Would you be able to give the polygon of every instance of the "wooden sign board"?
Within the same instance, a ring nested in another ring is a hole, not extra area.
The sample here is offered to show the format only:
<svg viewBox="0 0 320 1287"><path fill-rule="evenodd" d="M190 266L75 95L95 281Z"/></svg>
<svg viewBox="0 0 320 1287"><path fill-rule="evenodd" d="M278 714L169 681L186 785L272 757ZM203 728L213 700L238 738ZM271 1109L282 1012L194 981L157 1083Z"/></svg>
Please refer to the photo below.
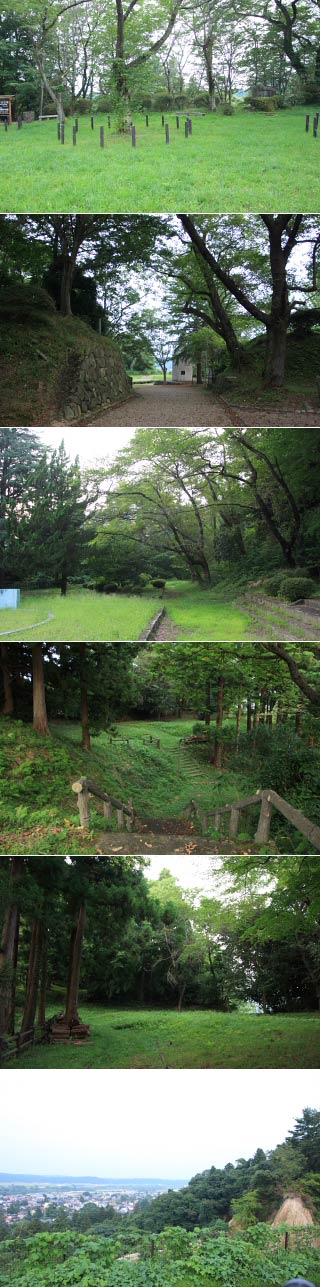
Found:
<svg viewBox="0 0 320 1287"><path fill-rule="evenodd" d="M0 96L0 122L6 122L10 125L12 122L12 103L14 96Z"/></svg>

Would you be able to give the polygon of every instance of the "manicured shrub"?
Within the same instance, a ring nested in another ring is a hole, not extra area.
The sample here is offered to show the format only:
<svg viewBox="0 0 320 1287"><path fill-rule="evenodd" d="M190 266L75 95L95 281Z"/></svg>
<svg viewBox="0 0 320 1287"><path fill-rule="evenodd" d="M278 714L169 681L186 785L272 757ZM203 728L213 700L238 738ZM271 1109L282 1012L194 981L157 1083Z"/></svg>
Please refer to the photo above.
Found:
<svg viewBox="0 0 320 1287"><path fill-rule="evenodd" d="M309 597L315 594L316 588L314 581L309 577L296 576L298 577L284 577L280 586L280 591L290 602Z"/></svg>
<svg viewBox="0 0 320 1287"><path fill-rule="evenodd" d="M165 588L166 583L165 579L157 577L157 578L152 579L152 586L157 589L161 589L164 590Z"/></svg>

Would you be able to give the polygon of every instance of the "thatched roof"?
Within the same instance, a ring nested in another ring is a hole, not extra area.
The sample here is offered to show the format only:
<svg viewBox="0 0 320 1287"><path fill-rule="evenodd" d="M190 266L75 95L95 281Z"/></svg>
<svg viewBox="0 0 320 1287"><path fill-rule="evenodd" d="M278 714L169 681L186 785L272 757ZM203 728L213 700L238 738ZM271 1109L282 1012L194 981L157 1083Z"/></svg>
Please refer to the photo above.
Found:
<svg viewBox="0 0 320 1287"><path fill-rule="evenodd" d="M302 1199L297 1195L290 1197L286 1197L283 1201L272 1223L274 1227L284 1224L294 1227L301 1227L315 1224L314 1223L311 1213L305 1205Z"/></svg>

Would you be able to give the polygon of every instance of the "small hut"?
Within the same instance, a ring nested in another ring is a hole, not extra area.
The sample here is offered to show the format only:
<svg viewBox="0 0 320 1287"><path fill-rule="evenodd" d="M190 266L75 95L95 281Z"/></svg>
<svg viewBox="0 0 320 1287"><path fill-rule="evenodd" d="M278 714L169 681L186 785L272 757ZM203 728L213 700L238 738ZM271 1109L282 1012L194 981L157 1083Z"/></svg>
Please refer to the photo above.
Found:
<svg viewBox="0 0 320 1287"><path fill-rule="evenodd" d="M277 1227L284 1224L294 1227L314 1226L314 1221L310 1211L306 1206L302 1198L297 1195L285 1197L282 1203L272 1222L273 1227Z"/></svg>
<svg viewBox="0 0 320 1287"><path fill-rule="evenodd" d="M180 382L192 384L193 380L193 362L182 356L174 355L172 362L172 382L175 383L181 383Z"/></svg>

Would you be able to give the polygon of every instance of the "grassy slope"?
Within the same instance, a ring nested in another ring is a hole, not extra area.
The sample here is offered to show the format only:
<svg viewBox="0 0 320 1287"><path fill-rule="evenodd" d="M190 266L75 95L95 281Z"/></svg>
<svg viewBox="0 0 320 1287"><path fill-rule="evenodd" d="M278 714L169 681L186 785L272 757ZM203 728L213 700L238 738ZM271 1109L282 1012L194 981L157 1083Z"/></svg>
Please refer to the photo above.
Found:
<svg viewBox="0 0 320 1287"><path fill-rule="evenodd" d="M239 609L232 603L216 602L216 591L205 592L188 582L169 582L164 601L157 597L156 592L142 595L102 595L86 590L70 590L64 599L57 590L49 590L44 592L22 593L20 608L14 611L2 609L0 616L0 639L5 632L12 632L12 640L41 640L45 637L46 641L85 640L107 641L137 640L163 605L184 636L205 640L239 640L245 638L250 624L250 616L247 611ZM34 630L28 628L34 624L46 621L50 613L53 617L46 625Z"/></svg>
<svg viewBox="0 0 320 1287"><path fill-rule="evenodd" d="M257 398L262 409L269 408L271 413L273 406L286 404L288 398L294 407L295 400L305 397L309 403L313 401L317 406L319 401L319 390L317 380L317 374L320 358L320 331L314 331L303 339L298 335L289 332L287 344L286 369L285 385L281 388L266 387L263 374L265 354L265 343L256 339L248 345L246 352L248 361L244 365L241 372L227 370L217 377L216 392L224 394L231 406L253 401Z"/></svg>
<svg viewBox="0 0 320 1287"><path fill-rule="evenodd" d="M317 141L304 130L305 110L304 106L279 112L272 116L250 113L241 108L230 118L218 115L194 118L192 138L184 139L184 117L177 132L174 114L165 116L170 126L170 145L166 147L160 114L150 114L150 124L147 130L144 115L136 114L137 148L132 149L130 135L120 139L112 129L108 131L106 119L98 116L92 133L88 116L80 119L77 147L72 146L72 121L67 122L65 147L58 144L56 122L34 123L18 131L16 123L8 133L0 131L1 212L68 212L71 208L84 212L152 212L185 209L226 212L285 209L290 201L294 208L304 208L308 192L308 211L318 211ZM99 148L99 126L102 122L106 127L106 144L104 152Z"/></svg>
<svg viewBox="0 0 320 1287"><path fill-rule="evenodd" d="M61 421L63 415L57 411L57 394L62 374L69 357L76 353L87 354L98 346L114 346L111 339L101 336L79 318L61 318L59 314L43 311L41 315L30 317L30 324L26 325L24 317L20 326L17 316L11 319L10 326L6 317L0 321L0 423L8 425L44 425ZM0 168L1 164L1 133L0 129ZM29 209L27 196L25 208Z"/></svg>
<svg viewBox="0 0 320 1287"><path fill-rule="evenodd" d="M37 1046L16 1061L12 1061L11 1066L33 1068L81 1068L86 1067L105 1068L195 1068L318 1067L320 1058L320 1035L317 1015L309 1014L268 1016L234 1013L228 1015L210 1011L187 1011L179 1014L175 1011L104 1009L81 1005L81 1018L91 1026L91 1042L78 1045Z"/></svg>
<svg viewBox="0 0 320 1287"><path fill-rule="evenodd" d="M60 595L59 591L48 590L31 594L22 594L20 608L14 611L2 609L0 616L0 638L5 631L16 632L12 638L42 641L45 635L46 641L107 641L137 640L162 606L157 597L143 596L101 595L89 590L69 591L65 598ZM28 628L32 625L45 621L50 613L53 617L46 625L34 630Z"/></svg>
<svg viewBox="0 0 320 1287"><path fill-rule="evenodd" d="M94 852L103 826L101 811L91 806L91 834L83 833L79 827L76 799L71 790L71 784L81 776L90 776L98 785L126 802L132 796L138 817L146 817L171 819L180 817L193 796L203 805L213 807L216 800L225 803L249 790L253 784L245 774L230 772L214 772L212 767L195 759L195 777L192 776L192 759L185 766L181 755L179 772L179 739L192 730L193 720L163 722L143 722L121 725L119 738L111 741L107 733L92 739L92 752L88 755L81 750L79 729L69 725L53 725L50 739L38 737L30 725L25 726L20 723L0 723L0 772L5 787L0 808L0 843L2 853L61 853ZM161 737L161 748L143 745L143 736Z"/></svg>

